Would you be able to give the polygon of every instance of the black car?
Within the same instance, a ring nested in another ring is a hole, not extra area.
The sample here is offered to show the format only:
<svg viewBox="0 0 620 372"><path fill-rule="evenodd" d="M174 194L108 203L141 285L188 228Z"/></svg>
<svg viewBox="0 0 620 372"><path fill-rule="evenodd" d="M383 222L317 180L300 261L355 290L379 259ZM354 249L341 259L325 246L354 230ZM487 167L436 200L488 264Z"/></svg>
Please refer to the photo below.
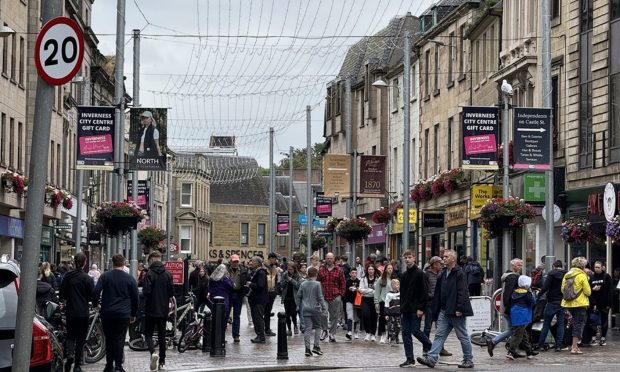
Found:
<svg viewBox="0 0 620 372"><path fill-rule="evenodd" d="M4 255L0 260L0 372L11 371L13 359L13 354L19 287L19 280L20 270L18 265L15 261L7 260ZM63 357L62 347L51 331L49 323L41 316L36 315L33 320L32 349L30 363L30 371L62 371Z"/></svg>

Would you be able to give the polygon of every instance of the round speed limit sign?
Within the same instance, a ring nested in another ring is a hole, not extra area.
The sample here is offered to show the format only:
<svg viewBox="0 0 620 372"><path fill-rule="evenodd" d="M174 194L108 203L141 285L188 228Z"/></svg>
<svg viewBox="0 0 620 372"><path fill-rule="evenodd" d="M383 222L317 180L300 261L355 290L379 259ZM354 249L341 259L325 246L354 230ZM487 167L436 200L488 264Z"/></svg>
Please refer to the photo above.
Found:
<svg viewBox="0 0 620 372"><path fill-rule="evenodd" d="M37 38L35 46L35 62L39 76L50 85L61 85L70 81L77 73L80 70L84 54L84 40L82 31L76 22L66 17L57 17L47 22L41 30Z"/></svg>

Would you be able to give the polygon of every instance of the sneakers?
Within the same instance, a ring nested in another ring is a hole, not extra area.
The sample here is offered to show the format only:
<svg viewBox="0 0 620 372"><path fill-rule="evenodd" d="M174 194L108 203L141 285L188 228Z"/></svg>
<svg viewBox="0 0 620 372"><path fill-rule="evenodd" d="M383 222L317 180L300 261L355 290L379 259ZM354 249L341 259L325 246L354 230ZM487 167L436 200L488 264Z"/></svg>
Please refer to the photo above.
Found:
<svg viewBox="0 0 620 372"><path fill-rule="evenodd" d="M347 333L345 337L349 340L353 339L352 338L352 332L350 331L348 332Z"/></svg>
<svg viewBox="0 0 620 372"><path fill-rule="evenodd" d="M370 336L372 337L371 338L370 341L375 342L376 340L376 338L374 334Z"/></svg>
<svg viewBox="0 0 620 372"><path fill-rule="evenodd" d="M157 371L158 364L159 360L159 356L157 353L153 353L152 355L151 353L150 364L150 370L153 371Z"/></svg>
<svg viewBox="0 0 620 372"><path fill-rule="evenodd" d="M407 360L399 365L400 368L405 368L414 367L415 365L415 360L413 359L407 359Z"/></svg>
<svg viewBox="0 0 620 372"><path fill-rule="evenodd" d="M290 337L291 335L292 337L292 333L289 329L286 333L286 335Z"/></svg>
<svg viewBox="0 0 620 372"><path fill-rule="evenodd" d="M266 330L265 333L266 336L276 336L276 332L275 334L272 330Z"/></svg>
<svg viewBox="0 0 620 372"><path fill-rule="evenodd" d="M424 357L417 357L417 362L430 368L434 368L435 365L436 364L426 357L422 356Z"/></svg>
<svg viewBox="0 0 620 372"><path fill-rule="evenodd" d="M327 338L328 334L327 330L323 330L321 334L320 340L323 341Z"/></svg>
<svg viewBox="0 0 620 372"><path fill-rule="evenodd" d="M364 341L370 341L370 334L368 333L366 333L366 335L364 339Z"/></svg>
<svg viewBox="0 0 620 372"><path fill-rule="evenodd" d="M313 353L317 355L323 355L323 353L320 348L319 346L314 346L312 350Z"/></svg>
<svg viewBox="0 0 620 372"><path fill-rule="evenodd" d="M440 356L447 357L454 355L443 348L442 349L439 354Z"/></svg>
<svg viewBox="0 0 620 372"><path fill-rule="evenodd" d="M329 337L329 342L335 343L336 341L335 336L331 335Z"/></svg>
<svg viewBox="0 0 620 372"><path fill-rule="evenodd" d="M506 356L509 359L513 360L519 358L523 358L526 356L516 351L509 350Z"/></svg>
<svg viewBox="0 0 620 372"><path fill-rule="evenodd" d="M387 339L387 335L385 334L384 333L381 337L380 342L381 344L385 344Z"/></svg>
<svg viewBox="0 0 620 372"><path fill-rule="evenodd" d="M359 339L359 332L355 331L357 332L354 332L354 339Z"/></svg>
<svg viewBox="0 0 620 372"><path fill-rule="evenodd" d="M266 342L264 338L261 338L257 337L256 338L249 340L253 343L258 344L265 344Z"/></svg>
<svg viewBox="0 0 620 372"><path fill-rule="evenodd" d="M535 356L539 355L539 352L535 350L532 350L526 353L527 359L531 359Z"/></svg>
<svg viewBox="0 0 620 372"><path fill-rule="evenodd" d="M464 360L460 365L459 363L458 368L473 368L474 366L474 365L473 361L469 360Z"/></svg>
<svg viewBox="0 0 620 372"><path fill-rule="evenodd" d="M605 346L607 345L605 337L602 337L599 343L600 346Z"/></svg>
<svg viewBox="0 0 620 372"><path fill-rule="evenodd" d="M165 370L165 368L166 368L164 363L160 363L158 369L161 371Z"/></svg>
<svg viewBox="0 0 620 372"><path fill-rule="evenodd" d="M312 349L306 348L305 351L305 355L306 357L310 357L314 355L313 354L311 350Z"/></svg>
<svg viewBox="0 0 620 372"><path fill-rule="evenodd" d="M495 345L491 339L487 339L487 350L490 357L493 357L493 351L496 345Z"/></svg>
<svg viewBox="0 0 620 372"><path fill-rule="evenodd" d="M233 342L238 343L240 342L240 338L237 336L238 337L233 337Z"/></svg>
<svg viewBox="0 0 620 372"><path fill-rule="evenodd" d="M297 326L295 326L294 329L294 334L296 335L300 333L299 327Z"/></svg>

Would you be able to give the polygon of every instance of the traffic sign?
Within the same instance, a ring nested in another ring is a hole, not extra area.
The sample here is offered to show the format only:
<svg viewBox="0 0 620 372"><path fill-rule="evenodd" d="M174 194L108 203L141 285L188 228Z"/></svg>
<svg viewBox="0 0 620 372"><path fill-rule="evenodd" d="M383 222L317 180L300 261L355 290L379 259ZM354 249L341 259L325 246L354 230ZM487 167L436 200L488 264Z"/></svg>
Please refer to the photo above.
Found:
<svg viewBox="0 0 620 372"><path fill-rule="evenodd" d="M171 274L173 282L173 285L184 285L184 263L176 261L165 261L164 266L165 270Z"/></svg>
<svg viewBox="0 0 620 372"><path fill-rule="evenodd" d="M52 19L43 26L36 40L34 57L39 76L50 85L62 85L70 81L77 73L80 69L82 64L84 53L84 40L82 31L76 22L69 18L65 17L58 17Z"/></svg>
<svg viewBox="0 0 620 372"><path fill-rule="evenodd" d="M501 309L502 299L502 292L500 291L495 291L497 292L493 295L493 299L492 300L494 308L497 313L500 313Z"/></svg>
<svg viewBox="0 0 620 372"><path fill-rule="evenodd" d="M513 132L514 144L513 148L514 154L514 169L545 170L550 169L550 147L551 125L551 109L541 108L514 108L514 119Z"/></svg>

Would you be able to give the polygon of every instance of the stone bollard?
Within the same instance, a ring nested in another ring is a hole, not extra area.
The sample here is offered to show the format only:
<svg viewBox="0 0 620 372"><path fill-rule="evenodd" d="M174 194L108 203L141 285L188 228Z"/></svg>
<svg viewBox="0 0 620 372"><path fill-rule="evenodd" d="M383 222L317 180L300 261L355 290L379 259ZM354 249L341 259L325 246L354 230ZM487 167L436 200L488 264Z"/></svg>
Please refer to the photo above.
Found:
<svg viewBox="0 0 620 372"><path fill-rule="evenodd" d="M277 360L288 360L288 348L287 344L286 323L286 314L283 312L278 312L278 321L277 344Z"/></svg>
<svg viewBox="0 0 620 372"><path fill-rule="evenodd" d="M204 317L203 322L203 327L202 348L202 352L211 352L211 328L212 316L211 311L205 304L202 317Z"/></svg>
<svg viewBox="0 0 620 372"><path fill-rule="evenodd" d="M226 324L225 315L225 310L224 297L216 296L213 300L213 307L211 341L210 357L226 357L225 340L225 328Z"/></svg>

